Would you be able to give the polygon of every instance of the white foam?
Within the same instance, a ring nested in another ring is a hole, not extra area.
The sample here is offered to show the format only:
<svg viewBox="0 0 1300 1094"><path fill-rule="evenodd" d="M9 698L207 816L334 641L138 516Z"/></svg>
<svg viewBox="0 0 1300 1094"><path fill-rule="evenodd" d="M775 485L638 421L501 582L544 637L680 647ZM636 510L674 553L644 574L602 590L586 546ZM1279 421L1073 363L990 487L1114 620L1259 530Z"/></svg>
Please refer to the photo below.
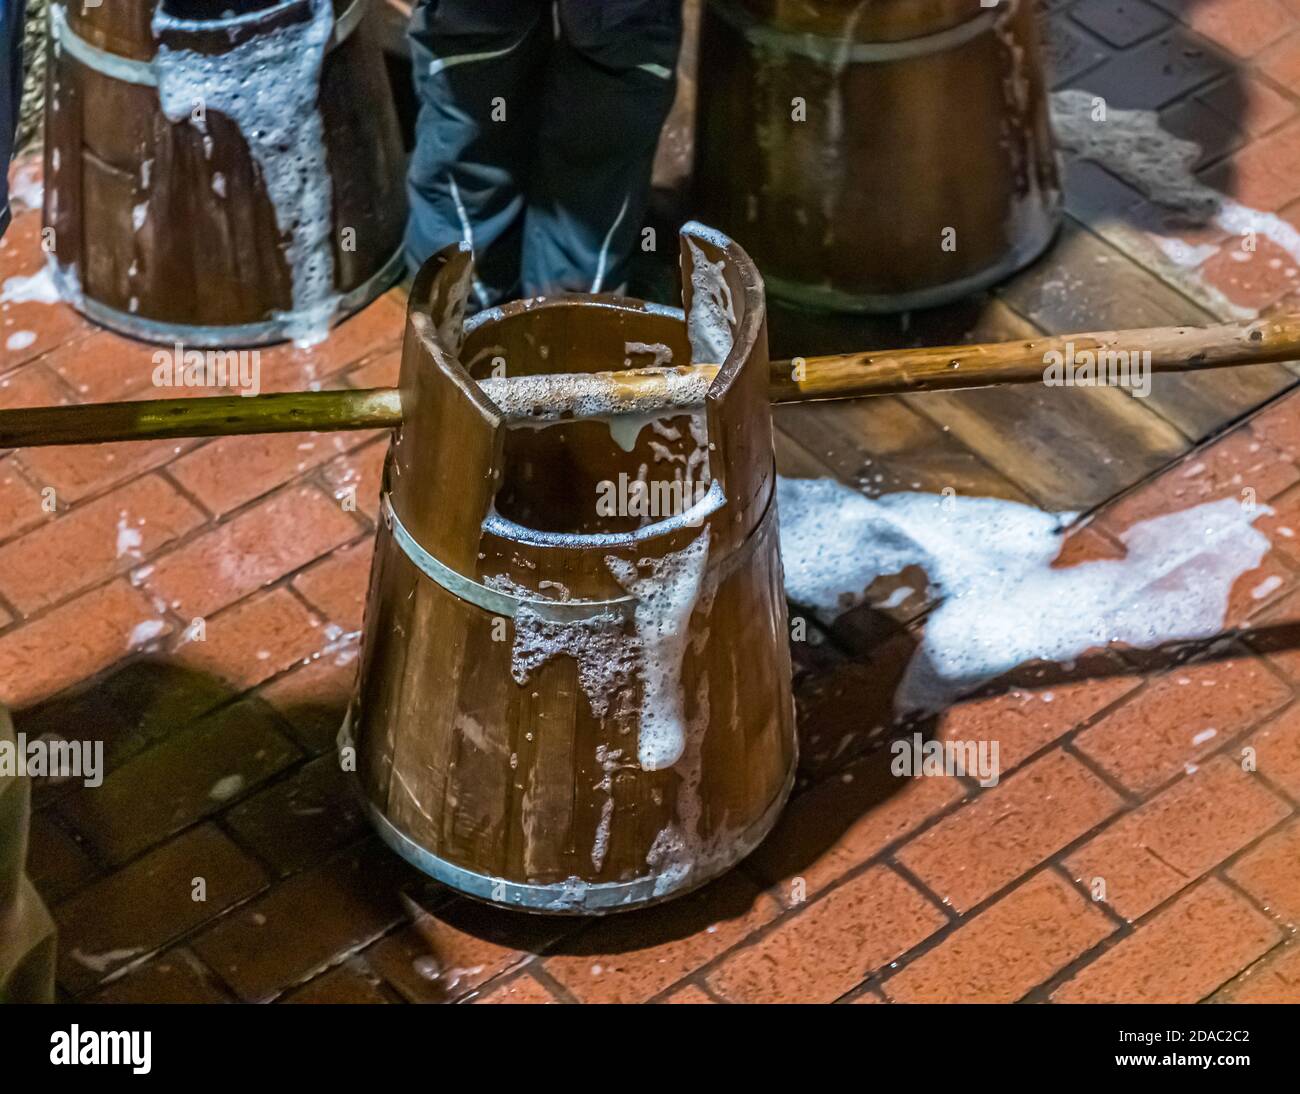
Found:
<svg viewBox="0 0 1300 1094"><path fill-rule="evenodd" d="M623 352L628 355L625 364L630 367L632 363L631 356L649 354L653 359L648 367L659 368L670 366L673 360L673 352L670 346L663 343L648 343L636 341L626 341Z"/></svg>
<svg viewBox="0 0 1300 1094"><path fill-rule="evenodd" d="M713 264L691 237L683 235L691 255L691 300L686 322L693 363L723 365L732 348L737 320L730 286L724 277L725 259Z"/></svg>
<svg viewBox="0 0 1300 1094"><path fill-rule="evenodd" d="M637 564L607 555L605 564L622 587L637 598L635 624L642 691L639 710L638 760L643 770L654 771L674 765L686 748L687 722L682 681L682 667L689 640L689 623L703 584L707 564L710 534L708 527L687 547L656 560L644 559Z"/></svg>
<svg viewBox="0 0 1300 1094"><path fill-rule="evenodd" d="M121 557L128 554L138 558L143 541L143 537L138 527L131 527L126 511L121 511L117 525L116 544L116 557Z"/></svg>
<svg viewBox="0 0 1300 1094"><path fill-rule="evenodd" d="M39 169L35 164L25 164L16 170L10 184L11 197L22 203L28 210L37 210L43 208L44 196L44 189Z"/></svg>
<svg viewBox="0 0 1300 1094"><path fill-rule="evenodd" d="M286 323L290 337L304 346L324 339L337 306L332 245L332 189L318 100L321 66L334 27L331 0L310 0L311 19L254 36L222 53L209 55L159 44L154 62L163 112L172 123L189 119L197 101L231 119L238 127L262 176L284 243L285 258L291 274L292 312L276 316ZM152 20L156 39L169 30L183 31L211 24L194 24L166 15L160 7Z"/></svg>
<svg viewBox="0 0 1300 1094"><path fill-rule="evenodd" d="M129 648L135 649L149 642L163 634L166 628L165 621L158 619L142 621L134 627L128 639Z"/></svg>
<svg viewBox="0 0 1300 1094"><path fill-rule="evenodd" d="M602 612L583 619L560 622L546 619L534 609L521 606L515 615L512 654L512 677L522 685L538 667L557 656L568 655L578 666L579 684L595 717L604 719L615 705L620 692L629 685L636 670L636 648L624 632L624 618L615 612Z"/></svg>
<svg viewBox="0 0 1300 1094"><path fill-rule="evenodd" d="M51 266L45 265L37 273L27 276L18 276L7 278L0 293L0 303L21 303L34 302L51 304L58 302L60 297Z"/></svg>
<svg viewBox="0 0 1300 1094"><path fill-rule="evenodd" d="M598 418L629 416L649 419L701 406L714 376L708 372L669 368L653 372L660 383L649 389L638 387L631 381L619 383L619 373L605 374L584 373L535 375L479 380L481 388L507 418L523 421L553 422L571 417Z"/></svg>
<svg viewBox="0 0 1300 1094"><path fill-rule="evenodd" d="M1018 665L1035 660L1070 662L1086 651L1115 643L1146 649L1171 641L1209 638L1222 630L1231 587L1241 575L1257 567L1270 548L1267 538L1251 526L1267 509L1247 509L1230 497L1138 523L1121 535L1127 557L1052 569L1061 547L1067 514L1051 514L1007 500L896 493L873 500L832 480L778 480L782 554L789 597L831 619L864 600L873 581L915 565L924 570L941 602L926 620L922 640L909 665L895 701L900 714L934 712Z"/></svg>
<svg viewBox="0 0 1300 1094"><path fill-rule="evenodd" d="M643 559L636 563L607 556L605 563L620 585L636 598L630 631L625 617L615 611L598 612L584 619L553 621L531 607L520 607L515 614L511 673L517 683L524 684L535 670L556 656L567 655L577 663L579 682L594 716L601 719L625 713L624 702L634 682L640 682L640 699L635 711L638 723L638 762L645 771L659 770L678 762L686 748L687 723L681 673L690 638L689 625L704 583L708 556L709 530L707 526L690 545L661 559ZM508 578L491 578L487 584L505 590L512 585Z"/></svg>
<svg viewBox="0 0 1300 1094"><path fill-rule="evenodd" d="M1300 266L1300 230L1277 214L1250 208L1205 184L1194 174L1203 152L1199 144L1176 137L1163 128L1156 111L1108 109L1104 122L1094 119L1094 94L1073 88L1052 94L1053 125L1060 145L1084 159L1097 163L1152 201L1195 226L1211 225L1242 238L1252 232L1268 239ZM1220 249L1213 243L1194 245L1148 228L1147 233L1167 259L1184 270L1195 270ZM1202 282L1203 288L1228 310L1247 318L1258 314L1257 310L1229 303L1218 289ZM1242 261L1253 259L1255 253L1241 250Z"/></svg>

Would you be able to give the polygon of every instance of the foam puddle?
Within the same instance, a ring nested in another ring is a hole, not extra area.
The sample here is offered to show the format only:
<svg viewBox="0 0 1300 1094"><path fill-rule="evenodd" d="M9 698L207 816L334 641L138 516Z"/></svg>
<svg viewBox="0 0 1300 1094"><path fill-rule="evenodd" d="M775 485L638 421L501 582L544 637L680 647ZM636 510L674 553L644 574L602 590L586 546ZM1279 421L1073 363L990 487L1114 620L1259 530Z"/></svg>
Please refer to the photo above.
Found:
<svg viewBox="0 0 1300 1094"><path fill-rule="evenodd" d="M292 312L276 315L298 345L310 345L325 339L340 296L335 292L332 242L332 189L318 104L320 72L334 22L331 0L311 0L311 19L255 36L219 54L209 55L159 44L154 62L163 113L173 123L188 119L207 137L206 122L191 120L197 102L224 115L237 125L260 172L281 233L286 238L285 257L291 274ZM168 31L216 31L220 23L181 20L167 15L160 8L153 17L153 33L159 39Z"/></svg>
<svg viewBox="0 0 1300 1094"><path fill-rule="evenodd" d="M26 276L16 276L5 279L0 295L0 302L5 304L34 302L50 304L60 301L60 293L55 281L52 268L47 264L34 274Z"/></svg>
<svg viewBox="0 0 1300 1094"><path fill-rule="evenodd" d="M1235 237L1253 232L1270 240L1297 265L1291 276L1300 276L1300 230L1278 215L1247 207L1198 180L1194 173L1203 151L1197 143L1178 138L1163 128L1157 113L1147 110L1108 109L1105 122L1093 119L1095 95L1075 89L1052 94L1052 118L1059 145L1106 169L1153 202L1196 226L1212 225ZM1192 245L1179 238L1164 236L1148 228L1147 233L1170 261L1186 270L1195 270L1221 249L1218 244ZM1205 291L1241 318L1255 318L1259 312L1224 300L1220 291L1201 281Z"/></svg>
<svg viewBox="0 0 1300 1094"><path fill-rule="evenodd" d="M1205 639L1221 632L1231 589L1239 576L1259 566L1271 545L1250 523L1270 511L1258 506L1251 511L1230 497L1141 522L1120 535L1127 557L1053 569L1071 514L1051 514L1010 501L899 492L873 500L834 480L778 479L781 546L787 596L830 620L865 600L871 583L915 565L924 570L940 603L926 620L922 639L906 671L894 703L899 715L935 713L1018 665L1035 660L1069 662L1089 650L1115 643L1148 649L1169 641Z"/></svg>

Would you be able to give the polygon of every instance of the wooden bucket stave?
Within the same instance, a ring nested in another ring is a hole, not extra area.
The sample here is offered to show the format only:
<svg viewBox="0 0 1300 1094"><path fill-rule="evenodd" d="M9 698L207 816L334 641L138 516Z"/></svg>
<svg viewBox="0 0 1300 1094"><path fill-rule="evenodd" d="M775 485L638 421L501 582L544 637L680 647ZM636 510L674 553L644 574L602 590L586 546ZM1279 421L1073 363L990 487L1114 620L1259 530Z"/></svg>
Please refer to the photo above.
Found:
<svg viewBox="0 0 1300 1094"><path fill-rule="evenodd" d="M708 0L700 54L711 59L701 72L697 165L698 199L709 221L746 240L773 297L808 306L847 311L884 312L939 305L995 283L1038 256L1051 241L1060 218L1059 187L1032 3L1010 0L985 10L972 0L792 3L770 0ZM806 121L792 121L795 98L806 102ZM944 249L946 229L955 231L955 249Z"/></svg>
<svg viewBox="0 0 1300 1094"><path fill-rule="evenodd" d="M629 452L615 442L607 426L590 421L511 430L456 360L474 360L481 376L503 358L511 375L604 367L624 361L629 343L663 343L680 359L691 352L681 313L619 298L563 298L509 305L471 321L461 343L460 308L470 260L464 251L443 252L413 289L402 371L404 418L386 467L384 508L367 607L361 680L340 744L357 749L358 772L372 818L388 843L428 873L477 898L534 911L587 914L636 907L688 891L724 871L755 847L774 822L793 780L795 746L786 619L776 522L762 286L740 249L702 229L688 229L682 245L691 313L691 265L701 257L721 270L734 304L734 347L705 408L710 479L691 519L665 518L635 529L617 518L601 531L528 528L564 491L532 474L568 445L571 493L583 494L593 485L592 468L683 467L700 446L686 414L641 430ZM622 664L633 636L659 633L645 622L646 605L675 596L681 640L643 641L641 661ZM660 749L650 727L671 728L676 709L683 738ZM514 477L536 483L536 500L505 489Z"/></svg>
<svg viewBox="0 0 1300 1094"><path fill-rule="evenodd" d="M156 341L223 346L320 337L325 323L302 312L290 256L299 235L279 225L265 170L236 122L211 103L201 124L168 120L160 101L158 44L149 24L155 5L145 0L70 11L52 7L46 143L46 220L58 282L65 296L93 319L122 332ZM339 1L332 35L321 62L318 97L328 241L304 246L312 261L332 267L320 281L317 311L326 311L337 294L336 319L364 305L400 275L405 202L402 187L402 147L379 50L359 21L367 0ZM288 2L202 23L160 25L160 40L170 48L216 57L276 30L303 26L314 18L310 0Z"/></svg>

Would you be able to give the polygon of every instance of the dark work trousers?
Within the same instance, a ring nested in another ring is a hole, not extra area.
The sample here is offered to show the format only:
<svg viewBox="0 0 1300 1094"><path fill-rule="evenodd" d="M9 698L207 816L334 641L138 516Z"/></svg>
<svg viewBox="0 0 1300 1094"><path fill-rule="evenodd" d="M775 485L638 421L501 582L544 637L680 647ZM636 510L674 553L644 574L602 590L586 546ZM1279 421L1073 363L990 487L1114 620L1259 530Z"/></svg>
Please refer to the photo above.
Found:
<svg viewBox="0 0 1300 1094"><path fill-rule="evenodd" d="M0 0L0 235L7 228L11 215L8 202L8 173L18 121L23 84L22 48L25 4L24 0Z"/></svg>
<svg viewBox="0 0 1300 1094"><path fill-rule="evenodd" d="M406 237L407 261L414 267L449 243L468 240L477 260L475 294L480 307L519 295L534 296L561 291L617 291L625 287L630 257L641 231L657 139L675 92L675 66L681 38L681 0L420 0L409 27L419 109L415 149L407 179L411 210Z"/></svg>

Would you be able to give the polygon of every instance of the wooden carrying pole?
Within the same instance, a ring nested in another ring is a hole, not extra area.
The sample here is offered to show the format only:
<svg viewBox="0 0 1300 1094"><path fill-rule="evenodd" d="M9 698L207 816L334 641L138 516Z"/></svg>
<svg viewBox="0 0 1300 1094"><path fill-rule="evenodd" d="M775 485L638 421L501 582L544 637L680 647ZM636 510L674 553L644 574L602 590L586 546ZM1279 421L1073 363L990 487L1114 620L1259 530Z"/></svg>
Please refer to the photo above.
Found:
<svg viewBox="0 0 1300 1094"><path fill-rule="evenodd" d="M1300 315L1207 327L1178 327L1081 334L1011 342L813 357L771 363L770 391L772 402L781 403L1044 382L1049 364L1059 361L1081 366L1089 353L1101 379L1116 362L1137 363L1151 372L1184 372L1300 359ZM401 400L396 388L160 400L0 411L0 448L275 432L330 431L396 427L402 420ZM485 380L480 384L511 420L655 414L699 404L719 366L704 364L688 367Z"/></svg>

